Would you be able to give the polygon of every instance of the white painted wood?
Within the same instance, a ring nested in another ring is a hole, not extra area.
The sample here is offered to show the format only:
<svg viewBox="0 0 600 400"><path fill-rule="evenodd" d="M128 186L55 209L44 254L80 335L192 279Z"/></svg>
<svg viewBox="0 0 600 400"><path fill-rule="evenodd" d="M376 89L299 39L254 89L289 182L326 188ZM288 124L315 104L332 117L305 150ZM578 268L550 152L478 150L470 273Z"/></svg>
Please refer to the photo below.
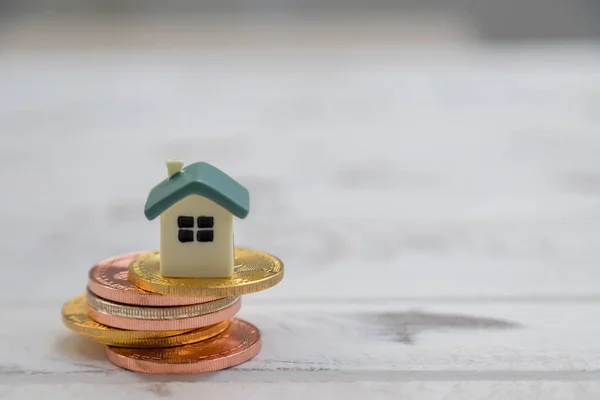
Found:
<svg viewBox="0 0 600 400"><path fill-rule="evenodd" d="M582 51L563 51L563 57L539 53L476 51L418 58L398 51L382 54L342 54L336 61L289 57L280 65L276 53L259 53L239 67L234 50L212 59L207 51L175 58L167 54L111 55L98 64L93 55L4 55L0 60L3 94L0 100L2 131L0 157L13 168L0 168L5 190L0 211L3 257L13 279L0 282L0 299L29 296L12 282L34 276L45 284L36 291L40 296L63 299L56 286L72 294L79 291L87 266L103 258L133 249L158 248L157 228L142 216L146 193L164 173L163 160L177 154L187 160L206 159L244 181L252 193L253 209L248 218L236 224L236 243L265 249L287 261L287 280L267 296L352 298L359 292L370 297L392 292L404 296L598 296L597 250L600 244L597 229L598 119L595 112L600 78L599 60ZM63 274L55 274L55 268L30 268L56 255ZM122 161L137 160L124 169ZM331 284L341 276L345 284ZM364 273L368 265L377 273Z"/></svg>
<svg viewBox="0 0 600 400"><path fill-rule="evenodd" d="M247 382L237 385L226 382L204 382L197 384L186 382L145 382L97 385L86 383L80 383L68 385L56 384L49 385L37 384L15 386L6 392L7 398L36 399L51 394L94 400L107 398L118 399L196 398L200 387L203 395L211 398L234 397L240 396L246 399L269 399L284 398L293 400L310 398L316 395L329 399L346 399L370 397L380 399L414 398L419 399L488 399L492 400L509 399L522 400L555 398L562 399L595 400L600 386L595 382L553 382L533 380L516 382L504 381L436 382L349 382L302 382L266 383Z"/></svg>
<svg viewBox="0 0 600 400"><path fill-rule="evenodd" d="M314 381L343 379L345 374L358 380L397 380L407 373L415 379L431 377L446 372L469 379L490 379L524 373L556 380L563 372L584 380L588 376L600 377L600 343L596 339L600 333L600 325L594 319L600 305L596 303L559 303L551 307L527 302L482 304L443 302L426 304L393 300L345 304L322 302L315 304L297 301L280 304L245 297L239 316L257 325L263 334L264 345L258 357L223 375L239 378L241 371L262 371L282 374L277 378L266 373L261 379L297 380L289 376L297 373L305 379ZM124 381L132 375L111 365L104 360L102 348L72 334L61 325L59 304L38 303L22 307L17 315L10 307L2 307L2 319L13 322L2 329L5 335L1 345L4 363L30 377L45 371L77 374L99 369L112 376L93 379ZM323 371L331 372L326 379L319 375ZM19 347L23 343L28 343L25 349Z"/></svg>
<svg viewBox="0 0 600 400"><path fill-rule="evenodd" d="M460 399L487 394L499 398L515 393L527 398L536 394L559 398L577 393L589 399L599 391L600 345L596 339L600 333L596 317L600 305L596 302L564 302L551 305L528 302L505 303L417 302L390 300L367 301L350 304L294 301L283 303L248 298L240 315L260 327L263 334L264 346L257 358L234 369L208 375L173 377L149 376L131 373L113 366L104 359L102 347L68 332L61 324L58 314L59 304L46 303L28 304L17 311L4 305L0 310L0 320L12 322L4 327L0 350L3 357L0 372L0 389L31 398L45 389L53 394L74 396L87 390L97 399L114 389L116 398L126 398L153 391L156 396L190 393L192 389L222 390L227 393L258 398L288 390L304 393L330 393L340 399L352 391L355 397L368 394L375 387L386 399L402 393L419 398L439 398L443 392ZM206 388L205 382L214 382Z"/></svg>
<svg viewBox="0 0 600 400"><path fill-rule="evenodd" d="M600 57L584 47L454 50L431 52L392 47L358 47L329 55L319 51L266 49L249 53L235 47L217 53L205 47L192 52L80 53L5 53L0 56L0 149L2 189L0 213L0 251L4 264L0 290L0 398L128 398L191 397L198 393L264 398L490 398L597 399L600 395L599 240L600 146ZM146 194L164 172L163 160L174 156L187 160L205 159L237 177L251 190L253 209L248 218L236 224L236 243L270 251L286 262L286 275L279 287L245 298L241 315L256 324L264 333L264 348L256 359L228 372L194 377L147 377L122 371L105 362L100 349L71 334L59 323L61 302L83 291L89 266L101 259L133 250L158 248L158 228L142 216Z"/></svg>

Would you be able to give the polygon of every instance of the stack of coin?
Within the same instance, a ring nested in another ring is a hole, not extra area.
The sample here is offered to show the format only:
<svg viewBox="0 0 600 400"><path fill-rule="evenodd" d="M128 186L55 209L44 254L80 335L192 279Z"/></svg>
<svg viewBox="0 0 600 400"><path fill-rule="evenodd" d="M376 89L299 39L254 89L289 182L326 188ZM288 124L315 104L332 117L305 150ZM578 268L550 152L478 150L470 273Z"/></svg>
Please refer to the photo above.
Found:
<svg viewBox="0 0 600 400"><path fill-rule="evenodd" d="M238 365L252 358L259 352L261 345L261 335L257 328L250 323L234 318L241 307L240 296L269 288L281 281L283 274L283 263L275 257L263 252L245 248L235 248L235 274L229 278L166 278L159 275L159 252L138 252L112 257L97 264L90 270L87 292L66 302L62 311L64 324L70 329L89 339L105 345L107 359L121 367L134 371L149 373L193 373L214 371Z"/></svg>

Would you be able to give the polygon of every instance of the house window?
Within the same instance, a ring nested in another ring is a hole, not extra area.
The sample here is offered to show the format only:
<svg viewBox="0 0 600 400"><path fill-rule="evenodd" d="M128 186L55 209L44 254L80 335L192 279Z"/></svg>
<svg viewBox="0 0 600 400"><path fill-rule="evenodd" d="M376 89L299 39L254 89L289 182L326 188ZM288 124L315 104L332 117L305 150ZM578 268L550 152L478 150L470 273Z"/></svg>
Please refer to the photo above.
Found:
<svg viewBox="0 0 600 400"><path fill-rule="evenodd" d="M200 242L212 242L214 238L214 234L213 230L199 230L197 233L197 241Z"/></svg>
<svg viewBox="0 0 600 400"><path fill-rule="evenodd" d="M178 234L178 238L181 243L183 243L192 242L194 239L194 235L192 230L184 229L180 229Z"/></svg>
<svg viewBox="0 0 600 400"><path fill-rule="evenodd" d="M213 217L201 216L202 217L198 217L197 221L198 225L198 228L213 228L214 224L214 219Z"/></svg>
<svg viewBox="0 0 600 400"><path fill-rule="evenodd" d="M197 222L198 230L196 236L196 240L199 242L213 242L214 238L214 218L207 216L201 216L197 218Z"/></svg>
<svg viewBox="0 0 600 400"><path fill-rule="evenodd" d="M183 228L193 228L194 226L194 218L190 216L179 216L178 219L178 226L180 229Z"/></svg>
<svg viewBox="0 0 600 400"><path fill-rule="evenodd" d="M213 242L214 238L214 217L203 216L197 217L197 226L198 230L194 233L194 228L195 218L191 216L179 216L177 219L178 229L178 240L182 243L194 242L194 238L199 242Z"/></svg>

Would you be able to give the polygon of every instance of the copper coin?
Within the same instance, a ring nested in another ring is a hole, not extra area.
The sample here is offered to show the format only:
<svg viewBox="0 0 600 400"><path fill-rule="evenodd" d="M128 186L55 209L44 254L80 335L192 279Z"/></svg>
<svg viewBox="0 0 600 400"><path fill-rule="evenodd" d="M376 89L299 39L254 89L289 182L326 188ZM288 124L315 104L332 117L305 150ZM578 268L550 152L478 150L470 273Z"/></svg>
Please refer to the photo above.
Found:
<svg viewBox="0 0 600 400"><path fill-rule="evenodd" d="M95 265L89 272L89 281L88 286L91 292L100 297L120 303L147 306L171 306L195 304L212 301L220 297L189 297L167 296L150 292L140 289L131 283L128 278L128 265L138 256L146 252L134 252L109 258Z"/></svg>
<svg viewBox="0 0 600 400"><path fill-rule="evenodd" d="M221 370L241 364L251 359L261 350L261 336L259 331L254 325L242 320L234 319L227 330L212 338L198 343L171 348L151 349L135 349L106 346L105 350L108 360L119 367L138 372L157 374L185 374L198 373Z"/></svg>
<svg viewBox="0 0 600 400"><path fill-rule="evenodd" d="M112 327L129 330L146 331L159 331L188 330L195 329L218 323L234 317L241 308L241 300L238 300L230 306L215 312L191 317L159 320L155 319L147 319L133 318L110 314L93 308L88 304L86 308L90 318L102 324Z"/></svg>

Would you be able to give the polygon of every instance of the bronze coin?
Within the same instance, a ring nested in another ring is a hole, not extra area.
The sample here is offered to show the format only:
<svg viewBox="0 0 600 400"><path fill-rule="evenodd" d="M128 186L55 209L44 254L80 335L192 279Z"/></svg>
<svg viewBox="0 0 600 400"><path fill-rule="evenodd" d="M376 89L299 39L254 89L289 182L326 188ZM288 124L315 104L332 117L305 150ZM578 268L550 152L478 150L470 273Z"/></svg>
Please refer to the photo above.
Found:
<svg viewBox="0 0 600 400"><path fill-rule="evenodd" d="M254 357L261 349L261 336L259 330L253 325L243 320L233 319L228 329L213 338L198 343L171 348L153 349L135 349L106 346L106 355L111 362L118 366L132 371L155 374L189 374L221 370L244 363Z"/></svg>
<svg viewBox="0 0 600 400"><path fill-rule="evenodd" d="M144 254L144 252L133 252L106 259L95 265L89 272L89 278L88 287L91 292L100 297L120 303L144 306L166 306L189 305L207 302L219 299L221 297L191 297L165 296L143 290L131 283L128 277L128 265L138 256Z"/></svg>

